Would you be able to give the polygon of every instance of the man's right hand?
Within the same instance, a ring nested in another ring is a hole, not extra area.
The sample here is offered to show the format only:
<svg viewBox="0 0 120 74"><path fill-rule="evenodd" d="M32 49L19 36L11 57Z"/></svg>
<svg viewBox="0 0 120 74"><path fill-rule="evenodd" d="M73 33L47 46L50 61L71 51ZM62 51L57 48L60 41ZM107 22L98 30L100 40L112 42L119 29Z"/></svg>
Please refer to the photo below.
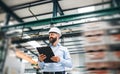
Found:
<svg viewBox="0 0 120 74"><path fill-rule="evenodd" d="M38 58L39 58L40 62L42 62L46 59L46 55L42 54L40 54Z"/></svg>

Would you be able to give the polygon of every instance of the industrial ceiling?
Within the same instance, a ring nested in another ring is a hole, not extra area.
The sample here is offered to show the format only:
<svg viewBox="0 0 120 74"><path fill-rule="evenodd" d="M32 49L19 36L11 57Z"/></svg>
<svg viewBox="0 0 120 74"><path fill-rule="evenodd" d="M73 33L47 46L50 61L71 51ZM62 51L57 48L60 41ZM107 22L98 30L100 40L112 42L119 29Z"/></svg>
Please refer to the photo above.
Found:
<svg viewBox="0 0 120 74"><path fill-rule="evenodd" d="M53 10L55 10L54 6L53 2L54 4L54 0L22 0L23 1L19 0L2 0L0 1L1 5L0 3L1 10L0 8L0 13L1 19L0 17L0 22L2 22L6 19L5 16L6 18L6 13L8 13L14 18L12 19L12 18L10 19L15 21L14 19L16 19L16 21L20 22L27 22L31 21L38 20L46 18L52 18L53 16L53 12L56 12ZM96 4L96 5L99 4L103 3L107 4L110 3L110 0L84 0L86 1L78 0L55 0L56 1L55 4L57 5L58 9L58 10L60 14L56 14L57 16L66 15L74 14L78 13L77 9L83 7ZM102 6L98 7L101 8L102 8Z"/></svg>

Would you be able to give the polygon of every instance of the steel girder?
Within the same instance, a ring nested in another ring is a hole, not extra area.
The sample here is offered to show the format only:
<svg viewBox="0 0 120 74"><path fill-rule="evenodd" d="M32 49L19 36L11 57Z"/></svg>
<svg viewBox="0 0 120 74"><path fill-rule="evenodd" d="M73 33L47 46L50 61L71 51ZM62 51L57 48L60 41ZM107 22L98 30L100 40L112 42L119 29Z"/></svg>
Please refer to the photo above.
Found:
<svg viewBox="0 0 120 74"><path fill-rule="evenodd" d="M54 24L58 23L71 21L83 19L88 18L96 17L110 15L119 13L118 14L120 13L120 7L114 7L116 8L111 8L97 11L89 12L80 14L68 15L57 17L53 18L49 18L36 21L29 22L25 23L18 24L10 26L6 26L1 28L2 31L5 31L13 29L22 29L23 27L26 28L32 27L39 26L47 25L51 23Z"/></svg>
<svg viewBox="0 0 120 74"><path fill-rule="evenodd" d="M93 4L92 4L85 6L87 5L80 7L82 6L73 8L64 9L62 10L63 12L73 10L77 10L75 9L81 8L93 6L97 6L101 5L110 4L111 2L112 1L108 1L106 2L102 3L104 2ZM35 16L39 16L43 15L52 14L52 12L46 12L48 13L36 14ZM25 19L33 17L33 16L29 15L31 16L27 16L21 18L24 19ZM61 12L58 14L63 15L65 15L61 13ZM59 8L58 11L59 13ZM60 8L60 10L61 10L61 9Z"/></svg>
<svg viewBox="0 0 120 74"><path fill-rule="evenodd" d="M4 2L1 1L3 0L0 0L0 5L4 11L11 15L11 16L19 22L25 22L20 18L11 10L10 9Z"/></svg>
<svg viewBox="0 0 120 74"><path fill-rule="evenodd" d="M18 43L16 44L23 43L34 40L38 41L39 40L48 40L48 38L49 40L48 35L44 36L40 36L31 38L23 39L18 39L12 40L12 43ZM73 37L81 36L81 32L77 33L75 33L63 34L62 37L72 37L75 36Z"/></svg>

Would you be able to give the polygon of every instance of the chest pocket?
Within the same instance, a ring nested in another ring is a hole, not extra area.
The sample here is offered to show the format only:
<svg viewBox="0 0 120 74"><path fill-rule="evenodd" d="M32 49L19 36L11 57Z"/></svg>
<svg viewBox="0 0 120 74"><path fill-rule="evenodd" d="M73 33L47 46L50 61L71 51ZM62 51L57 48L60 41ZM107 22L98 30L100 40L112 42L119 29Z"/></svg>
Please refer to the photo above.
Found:
<svg viewBox="0 0 120 74"><path fill-rule="evenodd" d="M60 49L56 52L55 51L55 55L61 57L61 58L65 58L65 51Z"/></svg>

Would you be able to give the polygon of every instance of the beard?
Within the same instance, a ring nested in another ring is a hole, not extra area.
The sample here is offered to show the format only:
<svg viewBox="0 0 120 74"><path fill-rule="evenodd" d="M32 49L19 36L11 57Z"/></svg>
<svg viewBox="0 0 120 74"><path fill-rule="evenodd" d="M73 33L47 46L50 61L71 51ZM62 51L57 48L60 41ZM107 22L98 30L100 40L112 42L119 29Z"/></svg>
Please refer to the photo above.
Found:
<svg viewBox="0 0 120 74"><path fill-rule="evenodd" d="M50 43L52 43L52 44L57 41L57 37L55 38L51 38L53 37L49 38Z"/></svg>

